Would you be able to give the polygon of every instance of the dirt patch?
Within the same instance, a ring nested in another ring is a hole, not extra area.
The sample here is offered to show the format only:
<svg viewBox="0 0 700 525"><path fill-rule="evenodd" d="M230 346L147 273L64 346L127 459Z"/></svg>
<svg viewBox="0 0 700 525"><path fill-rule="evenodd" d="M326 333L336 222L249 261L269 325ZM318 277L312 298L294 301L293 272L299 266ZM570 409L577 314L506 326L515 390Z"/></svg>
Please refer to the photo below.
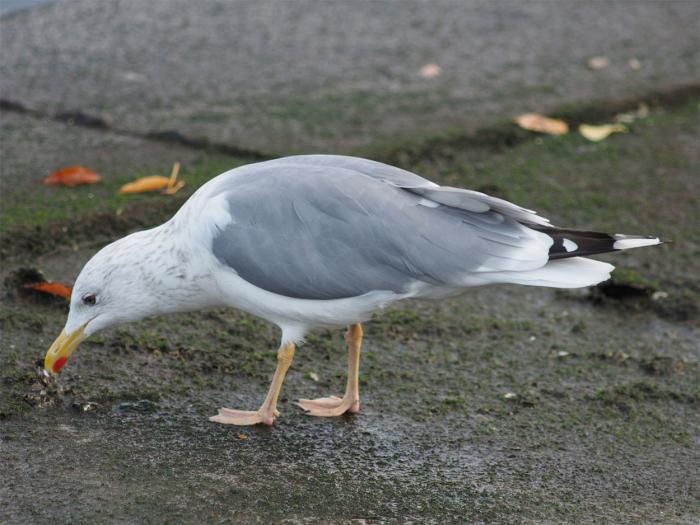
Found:
<svg viewBox="0 0 700 525"><path fill-rule="evenodd" d="M155 201L146 206L141 203L125 203L119 213L112 210L102 212L91 210L89 214L83 215L78 214L70 220L58 221L48 224L38 225L31 229L24 227L16 227L0 234L0 257L6 259L45 254L61 246L87 242L95 243L120 237L129 232L159 224L171 217L182 205L186 200L183 196L163 200Z"/></svg>

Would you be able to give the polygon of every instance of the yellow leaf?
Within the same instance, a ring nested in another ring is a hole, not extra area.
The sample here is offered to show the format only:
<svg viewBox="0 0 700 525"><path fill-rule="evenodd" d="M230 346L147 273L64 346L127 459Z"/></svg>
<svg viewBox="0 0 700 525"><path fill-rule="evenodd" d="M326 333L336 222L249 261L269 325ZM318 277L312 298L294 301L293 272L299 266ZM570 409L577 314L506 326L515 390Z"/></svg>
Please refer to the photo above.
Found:
<svg viewBox="0 0 700 525"><path fill-rule="evenodd" d="M183 187L185 186L185 182L183 181L178 181L172 186L170 186L166 188L163 192L164 194L169 195L173 195Z"/></svg>
<svg viewBox="0 0 700 525"><path fill-rule="evenodd" d="M161 176L146 176L138 179L121 187L118 193L123 194L141 193L167 188L169 185L169 178Z"/></svg>
<svg viewBox="0 0 700 525"><path fill-rule="evenodd" d="M174 162L169 179L162 176L149 176L138 179L121 187L119 191L120 194L142 193L162 189L164 194L173 195L185 185L185 181L177 181L177 177L179 172L180 166L180 162Z"/></svg>
<svg viewBox="0 0 700 525"><path fill-rule="evenodd" d="M633 58L628 61L628 65L630 69L634 70L638 70L642 68L642 64L640 60L636 58Z"/></svg>
<svg viewBox="0 0 700 525"><path fill-rule="evenodd" d="M588 140L596 142L604 140L611 134L617 132L628 132L627 127L621 124L611 124L596 126L581 124L579 127L579 132Z"/></svg>
<svg viewBox="0 0 700 525"><path fill-rule="evenodd" d="M175 184L179 171L180 167L180 163L176 161L173 165L171 172L170 178L168 182L168 188L171 188L175 186Z"/></svg>
<svg viewBox="0 0 700 525"><path fill-rule="evenodd" d="M514 119L517 124L522 128L527 130L545 133L553 135L562 135L568 133L568 124L562 120L554 119L535 113L527 113L519 116Z"/></svg>

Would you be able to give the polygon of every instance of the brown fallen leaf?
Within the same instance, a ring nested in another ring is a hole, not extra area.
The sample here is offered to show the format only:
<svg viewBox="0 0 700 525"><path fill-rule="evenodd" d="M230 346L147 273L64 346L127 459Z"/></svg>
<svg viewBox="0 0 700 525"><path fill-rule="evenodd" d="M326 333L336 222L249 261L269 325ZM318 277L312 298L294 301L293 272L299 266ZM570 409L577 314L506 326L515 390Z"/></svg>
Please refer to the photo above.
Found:
<svg viewBox="0 0 700 525"><path fill-rule="evenodd" d="M429 63L420 68L419 75L423 78L430 79L434 78L438 76L442 73L442 68L438 65L434 63Z"/></svg>
<svg viewBox="0 0 700 525"><path fill-rule="evenodd" d="M246 435L244 434L239 434L238 437L239 440L246 440L248 439Z"/></svg>
<svg viewBox="0 0 700 525"><path fill-rule="evenodd" d="M101 180L101 177L91 170L82 166L70 166L55 171L48 176L43 182L46 185L56 185L73 186L96 183Z"/></svg>
<svg viewBox="0 0 700 525"><path fill-rule="evenodd" d="M527 130L545 133L553 135L565 135L568 131L568 124L562 120L550 118L536 113L526 113L515 118L514 121L522 128Z"/></svg>
<svg viewBox="0 0 700 525"><path fill-rule="evenodd" d="M613 133L620 132L626 132L628 131L627 127L621 124L609 124L597 126L582 124L579 127L579 133L587 139L594 142L602 141L603 140Z"/></svg>
<svg viewBox="0 0 700 525"><path fill-rule="evenodd" d="M599 70L607 68L610 64L610 60L604 56L597 56L587 59L587 65L590 69L595 70Z"/></svg>
<svg viewBox="0 0 700 525"><path fill-rule="evenodd" d="M44 293L69 299L71 295L71 289L69 286L58 283L48 282L41 282L43 283L27 284L22 287L28 288Z"/></svg>

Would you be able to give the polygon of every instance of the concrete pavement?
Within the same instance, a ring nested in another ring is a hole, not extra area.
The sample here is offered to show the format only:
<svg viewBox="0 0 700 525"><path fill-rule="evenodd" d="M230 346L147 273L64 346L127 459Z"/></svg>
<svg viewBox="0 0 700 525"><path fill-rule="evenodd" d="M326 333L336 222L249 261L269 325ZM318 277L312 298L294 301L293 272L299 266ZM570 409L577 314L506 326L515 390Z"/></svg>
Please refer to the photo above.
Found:
<svg viewBox="0 0 700 525"><path fill-rule="evenodd" d="M654 2L471 2L453 1L327 2L239 1L127 0L65 0L3 16L0 20L0 91L2 98L52 112L79 110L103 118L115 127L141 133L157 130L176 130L186 135L268 152L346 151L379 140L392 140L454 128L473 128L525 111L550 109L573 102L615 98L698 80L700 40L697 33L700 5L694 1ZM598 55L609 56L611 66L597 72L587 68L586 59ZM423 79L418 71L429 62L441 66L442 75ZM638 59L638 70L629 66L630 59Z"/></svg>

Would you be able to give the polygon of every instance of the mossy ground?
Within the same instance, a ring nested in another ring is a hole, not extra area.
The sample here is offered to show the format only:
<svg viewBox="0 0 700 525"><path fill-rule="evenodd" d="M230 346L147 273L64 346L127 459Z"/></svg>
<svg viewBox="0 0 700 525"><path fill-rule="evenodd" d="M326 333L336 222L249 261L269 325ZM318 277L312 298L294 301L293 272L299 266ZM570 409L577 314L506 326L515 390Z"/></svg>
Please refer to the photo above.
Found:
<svg viewBox="0 0 700 525"><path fill-rule="evenodd" d="M309 418L291 404L294 399L342 392L346 359L340 331L317 331L298 352L283 391L280 419L274 428L228 428L207 422L218 406L257 407L273 370L277 329L244 313L220 310L152 319L99 334L84 343L57 380L40 379L36 364L64 323L67 306L9 292L0 310L3 372L0 393L0 431L4 476L0 517L7 522L55 523L166 522L384 522L595 523L604 522L691 523L697 521L700 416L698 339L699 267L698 107L696 102L668 111L659 110L630 126L630 132L594 145L574 133L561 138L540 137L494 152L436 144L436 153L413 158L403 166L443 184L483 188L550 216L555 224L662 236L674 243L602 257L621 266L619 281L649 288L652 293L616 298L584 291L560 291L506 286L472 290L461 297L440 302L410 302L382 313L366 325L361 374L362 413L330 420ZM121 183L147 173L132 168L90 188L30 188L3 203L4 232L37 231L38 250L14 250L4 264L3 277L24 265L38 266L51 279L70 281L100 244L133 228L163 221L179 202L160 195L129 198L127 208L138 220L102 228L90 215L116 216L124 201L114 193ZM182 167L188 190L244 160L201 154ZM72 228L55 238L79 240L65 247L47 237L53 223Z"/></svg>

